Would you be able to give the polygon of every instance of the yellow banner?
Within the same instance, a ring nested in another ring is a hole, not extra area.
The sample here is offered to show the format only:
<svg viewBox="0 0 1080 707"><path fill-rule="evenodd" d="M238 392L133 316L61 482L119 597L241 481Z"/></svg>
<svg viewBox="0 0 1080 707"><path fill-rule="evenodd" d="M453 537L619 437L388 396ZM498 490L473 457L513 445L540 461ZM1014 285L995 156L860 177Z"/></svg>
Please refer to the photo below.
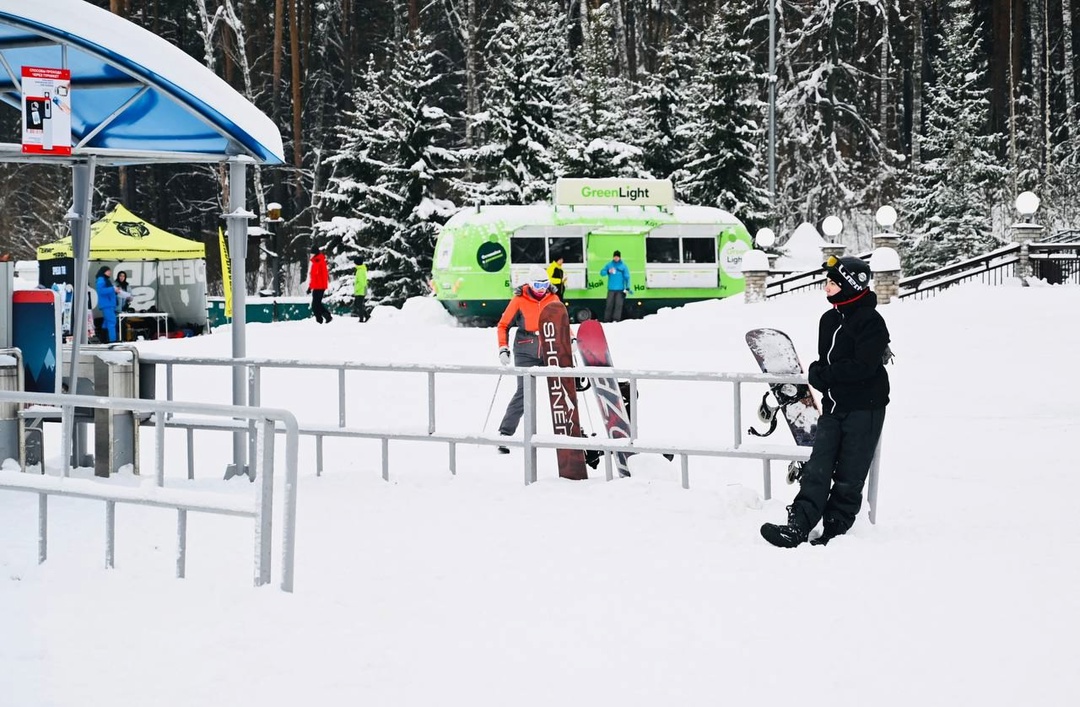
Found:
<svg viewBox="0 0 1080 707"><path fill-rule="evenodd" d="M221 255L221 264L225 303L225 317L231 320L233 315L232 304L232 286L231 265L228 244L223 230L219 227L219 240Z"/></svg>

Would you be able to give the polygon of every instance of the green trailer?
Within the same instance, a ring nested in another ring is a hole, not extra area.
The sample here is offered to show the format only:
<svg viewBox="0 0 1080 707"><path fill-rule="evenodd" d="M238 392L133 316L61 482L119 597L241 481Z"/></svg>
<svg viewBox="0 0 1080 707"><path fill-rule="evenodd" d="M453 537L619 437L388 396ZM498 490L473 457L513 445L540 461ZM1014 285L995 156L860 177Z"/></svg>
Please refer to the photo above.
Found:
<svg viewBox="0 0 1080 707"><path fill-rule="evenodd" d="M726 297L744 291L741 257L752 248L752 240L743 223L722 209L674 203L672 184L667 180L597 179L560 179L556 185L554 204L483 206L465 209L454 215L441 229L434 254L432 280L437 298L451 314L468 324L485 326L496 323L512 296L513 287L523 283L532 265L547 265L560 256L564 258L567 306L574 321L602 317L606 296L606 281L599 273L617 249L631 272L631 292L624 305L624 318L639 317L689 302Z"/></svg>

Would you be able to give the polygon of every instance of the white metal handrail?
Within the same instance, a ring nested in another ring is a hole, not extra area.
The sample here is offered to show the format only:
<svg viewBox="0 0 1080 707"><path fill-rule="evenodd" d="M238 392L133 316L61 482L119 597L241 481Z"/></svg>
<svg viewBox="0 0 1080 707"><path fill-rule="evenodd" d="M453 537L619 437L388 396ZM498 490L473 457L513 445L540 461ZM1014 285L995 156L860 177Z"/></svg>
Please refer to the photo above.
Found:
<svg viewBox="0 0 1080 707"><path fill-rule="evenodd" d="M271 581L271 568L275 431L280 428L285 436L284 523L281 552L281 590L292 592L295 549L296 507L299 427L295 417L286 410L212 404L20 392L0 392L0 402L60 407L65 429L70 429L75 408L97 408L153 414L156 440L155 487L135 489L110 485L107 481L70 478L66 453L62 477L44 476L16 471L0 471L0 489L36 493L39 497L38 522L38 563L47 560L48 496L63 496L100 500L106 503L106 567L114 567L115 541L115 503L123 503L171 508L177 511L178 542L176 568L178 577L185 577L187 512L191 511L251 518L255 520L255 586L266 584ZM256 426L255 443L258 454L252 459L257 461L262 477L254 504L238 501L234 496L164 487L164 433L167 415L179 414L253 421Z"/></svg>
<svg viewBox="0 0 1080 707"><path fill-rule="evenodd" d="M450 472L456 474L456 445L463 444L521 447L524 451L524 481L526 485L536 481L536 450L542 448L574 448L603 450L606 454L606 479L612 480L610 453L630 449L636 452L673 454L681 457L681 479L683 488L689 488L688 457L709 456L762 460L764 498L771 499L771 464L772 460L803 461L809 458L809 448L786 445L764 445L742 446L742 384L806 383L806 376L797 374L775 375L761 373L645 370L598 367L512 367L444 364L366 363L347 361L313 361L259 358L180 357L146 353L141 357L144 365L157 364L165 366L167 397L172 398L174 387L174 367L179 366L245 367L249 383L249 402L258 405L262 369L295 369L336 371L338 375L338 426L301 424L300 435L316 437L317 474L321 474L323 466L323 438L330 437L379 439L382 443L382 471L384 479L389 479L389 440L441 442L448 444ZM637 385L640 380L725 383L733 385L732 408L733 412L732 445L688 447L684 444L640 443L637 422ZM552 376L581 378L612 377L629 381L631 436L625 440L571 438L537 433L536 404L536 378ZM438 432L436 421L436 376L448 374L525 376L525 405L522 439L508 438L497 435ZM427 375L427 428L412 430L348 427L346 416L347 395L345 382L348 371L413 373ZM192 446L191 429L238 429L235 423L210 426L202 423L173 419L168 425L189 429L189 460ZM878 460L876 455L867 490L871 519L875 520Z"/></svg>

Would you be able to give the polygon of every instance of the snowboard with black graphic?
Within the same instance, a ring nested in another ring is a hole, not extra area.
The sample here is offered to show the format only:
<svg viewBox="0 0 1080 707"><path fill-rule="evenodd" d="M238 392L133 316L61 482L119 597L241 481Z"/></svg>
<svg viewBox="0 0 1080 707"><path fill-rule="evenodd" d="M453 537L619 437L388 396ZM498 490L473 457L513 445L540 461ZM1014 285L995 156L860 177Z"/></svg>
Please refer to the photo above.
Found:
<svg viewBox="0 0 1080 707"><path fill-rule="evenodd" d="M629 439L631 432L628 411L617 379L613 377L590 378L597 399L609 438L614 439ZM613 367L610 351L602 326L597 320L590 319L580 324L577 333L577 346L583 365L598 367ZM628 452L617 452L615 456L618 472L621 477L629 477L628 460L632 453Z"/></svg>
<svg viewBox="0 0 1080 707"><path fill-rule="evenodd" d="M541 349L540 356L544 366L573 367L572 338L567 310L560 300L555 299L541 310L539 327ZM582 437L576 389L573 375L565 377L550 376L546 378L551 410L554 433L572 437ZM584 450L579 449L556 449L560 477L575 480L587 479Z"/></svg>
<svg viewBox="0 0 1080 707"><path fill-rule="evenodd" d="M768 430L762 433L750 427L749 433L756 436L767 436L775 430L778 413L782 415L797 446L813 447L820 410L808 384L770 384L770 391L766 393L759 408L759 418L770 425ZM770 374L801 374L803 370L793 343L785 333L775 329L764 328L748 331L744 337L762 372ZM793 462L788 471L788 483L793 483L801 474L801 462ZM775 406L769 404L768 400L770 393L775 401Z"/></svg>

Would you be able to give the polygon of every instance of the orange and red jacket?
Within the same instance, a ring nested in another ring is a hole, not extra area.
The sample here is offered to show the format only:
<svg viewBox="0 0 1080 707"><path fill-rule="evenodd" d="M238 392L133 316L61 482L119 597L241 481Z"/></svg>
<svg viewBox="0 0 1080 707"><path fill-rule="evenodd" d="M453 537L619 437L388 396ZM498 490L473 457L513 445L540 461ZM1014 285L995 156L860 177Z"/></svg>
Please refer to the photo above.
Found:
<svg viewBox="0 0 1080 707"><path fill-rule="evenodd" d="M551 304L563 306L553 291L549 290L542 299L538 301L525 294L515 295L510 302L498 323L498 341L500 347L508 347L508 331L516 316L520 313L524 321L523 329L536 334L539 330L539 324L540 314L543 308Z"/></svg>
<svg viewBox="0 0 1080 707"><path fill-rule="evenodd" d="M324 254L318 253L311 257L311 264L309 276L309 288L312 290L326 290L329 286L327 260Z"/></svg>

